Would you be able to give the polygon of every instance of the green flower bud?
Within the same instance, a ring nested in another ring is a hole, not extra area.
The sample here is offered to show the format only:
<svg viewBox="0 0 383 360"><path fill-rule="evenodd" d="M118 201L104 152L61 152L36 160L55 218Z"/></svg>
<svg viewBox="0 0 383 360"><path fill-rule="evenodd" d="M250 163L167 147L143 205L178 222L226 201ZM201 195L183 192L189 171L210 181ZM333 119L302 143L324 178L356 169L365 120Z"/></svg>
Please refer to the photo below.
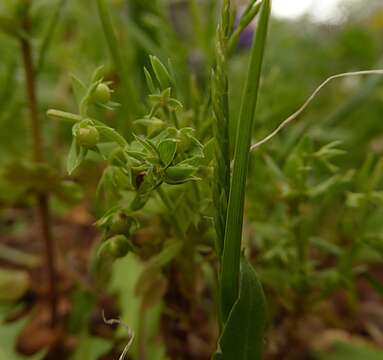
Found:
<svg viewBox="0 0 383 360"><path fill-rule="evenodd" d="M192 177L198 168L190 166L184 165L181 166L172 166L168 167L165 171L165 177L166 175L165 182L166 182L170 184L179 184L187 181L192 179Z"/></svg>
<svg viewBox="0 0 383 360"><path fill-rule="evenodd" d="M183 131L179 131L178 134L177 138L178 142L178 151L181 153L188 151L192 144L192 141L189 134L188 134Z"/></svg>
<svg viewBox="0 0 383 360"><path fill-rule="evenodd" d="M114 215L111 221L110 226L110 233L113 234L123 234L128 235L130 234L130 230L133 223L133 219L125 214L121 212L119 212Z"/></svg>
<svg viewBox="0 0 383 360"><path fill-rule="evenodd" d="M91 148L98 144L100 138L98 130L93 126L89 125L85 125L87 126L79 126L75 131L75 138L78 145L81 146L88 148Z"/></svg>
<svg viewBox="0 0 383 360"><path fill-rule="evenodd" d="M133 247L131 243L127 237L123 235L116 235L107 240L107 249L109 254L114 258L119 258L123 257L127 255L129 251L133 250Z"/></svg>
<svg viewBox="0 0 383 360"><path fill-rule="evenodd" d="M178 148L178 152L182 153L187 152L193 153L193 156L198 156L203 157L203 146L199 142L193 135L195 131L191 128L183 128L177 131Z"/></svg>
<svg viewBox="0 0 383 360"><path fill-rule="evenodd" d="M108 103L110 101L111 97L111 91L107 84L103 83L99 83L101 84L98 84L95 90L92 95L92 99L96 102L98 102L104 104Z"/></svg>
<svg viewBox="0 0 383 360"><path fill-rule="evenodd" d="M115 166L126 166L127 159L126 159L124 151L120 148L118 148L112 152L110 159L110 165Z"/></svg>

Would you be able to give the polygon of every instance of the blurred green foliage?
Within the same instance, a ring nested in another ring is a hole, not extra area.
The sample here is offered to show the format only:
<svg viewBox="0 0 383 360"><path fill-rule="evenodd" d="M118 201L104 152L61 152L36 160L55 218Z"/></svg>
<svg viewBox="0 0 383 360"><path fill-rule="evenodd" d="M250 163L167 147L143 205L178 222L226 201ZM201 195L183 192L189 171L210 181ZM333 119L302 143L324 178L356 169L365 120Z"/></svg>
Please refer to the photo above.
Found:
<svg viewBox="0 0 383 360"><path fill-rule="evenodd" d="M319 304L337 291L345 289L350 307L358 302L357 279L368 276L375 289L380 289L380 281L370 274L371 268L382 263L383 245L383 178L383 78L374 76L340 80L333 83L319 96L302 117L270 142L252 154L246 196L245 244L266 291L270 310L270 326L287 311L292 314L318 313ZM71 183L63 182L71 137L70 128L47 118L45 114L50 107L76 113L77 107L71 84L71 73L85 83L100 64L105 64L104 78L114 90L113 100L122 104L134 101L135 119L145 120L145 110L164 99L157 95L148 98L148 80L144 67L153 73L153 55L166 66L174 83L172 96L182 103L181 122L196 129L196 137L209 150L212 118L210 99L211 69L214 65L214 39L217 23L218 2L213 0L201 1L109 1L117 37L137 99L126 99L120 85L121 81L110 57L95 2L90 0L64 2L53 30L48 21L55 15L59 1L34 0L32 6L34 56L38 60L48 31L52 37L38 74L39 111L43 124L49 168L32 168L26 162L31 156L27 111L18 43L0 31L0 205L4 208L16 205L29 206L27 194L37 188L49 188L59 201L55 209L57 214L79 202L85 195L98 217L110 206L95 197L95 178L100 179L105 161L96 167L101 158L93 153L84 158L84 168L75 171ZM158 335L161 313L166 305L162 297L170 285L167 279L172 263L180 269L180 293L189 300L198 302L198 295L188 288L199 275L216 269L210 250L214 242L212 229L211 172L207 165L203 176L205 181L167 189L173 209L170 213L157 198L148 200L146 212L138 216L142 226L138 236L151 239L142 246L141 260L131 255L105 267L108 274L99 279L102 286L109 281L108 291L118 295L121 317L139 333L143 322L147 327L146 340L151 344L146 351L150 359L166 359L163 339L157 343L150 340ZM356 11L350 4L339 23L316 23L306 19L291 21L272 18L253 137L254 141L261 139L301 105L312 91L328 76L342 72L383 67L383 8L369 12ZM69 327L81 340L73 359L92 359L111 348L105 341L88 334L87 323L97 300L79 285L78 293L73 294L73 314L80 314L71 319ZM249 52L238 47L229 61L230 136L233 143ZM164 252L173 236L174 216L178 217L189 246L154 269L162 276L144 275L145 267ZM97 105L89 110L89 116L102 119L109 126L126 134L127 114L118 107L113 112ZM10 327L1 328L13 340L22 323L17 323ZM349 355L350 350L338 347L333 358L342 359ZM150 304L144 317L140 302L144 296ZM204 307L213 319L216 315L214 306L209 303ZM125 191L117 195L125 205L131 198ZM8 339L3 339L0 350L8 355ZM0 14L9 14L8 1L0 6ZM140 359L140 347L133 345L133 358ZM206 285L214 295L214 281L206 281ZM136 132L142 132L143 121L135 125ZM143 286L140 293L135 287L138 280ZM331 359L330 355L318 355L318 359ZM123 330L117 336L117 341L125 337ZM96 355L84 352L88 348L94 349ZM106 143L105 154L111 151ZM96 168L91 175L88 168ZM158 286L162 292L152 291Z"/></svg>

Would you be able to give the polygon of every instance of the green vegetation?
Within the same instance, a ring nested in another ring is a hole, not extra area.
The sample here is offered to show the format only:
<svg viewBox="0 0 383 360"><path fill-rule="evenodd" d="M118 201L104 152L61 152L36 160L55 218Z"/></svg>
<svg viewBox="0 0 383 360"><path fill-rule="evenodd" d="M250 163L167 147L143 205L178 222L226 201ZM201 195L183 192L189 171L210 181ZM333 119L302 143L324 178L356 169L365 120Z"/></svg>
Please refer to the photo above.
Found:
<svg viewBox="0 0 383 360"><path fill-rule="evenodd" d="M364 6L363 17L356 1L336 23L326 25L305 19L290 21L273 18L271 0L248 0L243 3L228 0L142 1L4 0L0 7L0 127L0 227L4 229L4 243L0 245L0 335L0 359L129 359L140 360L201 359L230 360L380 358L382 354L382 256L383 154L381 115L383 110L382 29L383 9L379 1Z"/></svg>

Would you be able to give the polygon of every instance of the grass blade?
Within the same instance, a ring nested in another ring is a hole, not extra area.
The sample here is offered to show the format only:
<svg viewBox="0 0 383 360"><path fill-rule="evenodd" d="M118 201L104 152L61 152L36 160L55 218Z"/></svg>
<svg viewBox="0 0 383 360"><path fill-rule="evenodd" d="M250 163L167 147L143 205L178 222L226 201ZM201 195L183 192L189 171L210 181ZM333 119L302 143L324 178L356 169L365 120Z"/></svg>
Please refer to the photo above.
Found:
<svg viewBox="0 0 383 360"><path fill-rule="evenodd" d="M271 7L270 0L263 0L260 12L260 16L255 37L253 43L247 79L243 96L238 127L235 147L233 171L229 198L225 232L224 248L222 262L221 287L221 308L223 321L226 321L232 308L238 297L241 249L241 244L243 221L245 189L250 152L249 153L250 144L260 80L261 71Z"/></svg>
<svg viewBox="0 0 383 360"><path fill-rule="evenodd" d="M261 360L264 346L264 334L267 322L266 309L266 302L262 287L259 281L256 273L249 262L242 256L241 265L241 270L240 289L239 296L231 311L220 338L220 345L223 357L222 360Z"/></svg>

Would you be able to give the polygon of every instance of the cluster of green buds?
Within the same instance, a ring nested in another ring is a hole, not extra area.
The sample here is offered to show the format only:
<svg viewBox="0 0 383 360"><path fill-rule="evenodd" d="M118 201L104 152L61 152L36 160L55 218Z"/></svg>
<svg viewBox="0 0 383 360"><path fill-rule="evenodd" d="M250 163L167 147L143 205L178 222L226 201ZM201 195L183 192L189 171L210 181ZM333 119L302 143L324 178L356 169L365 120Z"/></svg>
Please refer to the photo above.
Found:
<svg viewBox="0 0 383 360"><path fill-rule="evenodd" d="M90 119L87 119L80 122L73 127L73 135L75 139L78 146L88 149L94 148L98 144L100 140L100 136L99 132Z"/></svg>
<svg viewBox="0 0 383 360"><path fill-rule="evenodd" d="M98 188L99 193L102 189L114 191L120 198L116 200L117 206L112 207L96 224L103 230L103 240L98 251L98 257L115 259L124 256L129 252L138 250L130 239L139 226L136 213L143 208L153 193L163 184L178 185L198 180L197 174L204 158L204 147L196 138L191 127L180 127L176 112L182 109L182 104L171 96L171 88L166 86L170 84L170 79L165 67L153 56L151 60L159 88L151 89L155 92L148 97L151 109L148 115L135 121L134 125L141 130L145 129L145 136L133 134L132 141L129 142L114 129L89 116L89 108L94 105L112 109L119 105L111 101L112 92L108 82L104 81L102 68L95 70L89 85L85 86L81 81L73 77L73 86L79 108L79 115L55 110L48 111L48 116L74 121L72 130L73 138L67 165L69 173L73 172L85 158L89 151L99 154L107 163ZM121 207L122 194L128 192L133 195L128 203L125 199ZM154 87L155 81L150 77L150 87ZM148 80L150 76L146 69L146 76Z"/></svg>
<svg viewBox="0 0 383 360"><path fill-rule="evenodd" d="M193 135L193 128L183 128L179 130L173 127L168 127L152 139L135 136L135 141L131 144L127 150L127 155L129 156L133 171L143 174L147 177L149 175L156 179L156 183L179 184L198 179L194 176L198 169L198 165L203 157L203 147ZM137 184L137 189L143 185Z"/></svg>
<svg viewBox="0 0 383 360"><path fill-rule="evenodd" d="M107 155L108 165L99 184L99 188L108 188L112 187L123 191L132 190L135 195L129 206L128 211L132 212L140 210L146 203L154 190L158 189L163 183L170 185L179 185L191 181L195 181L200 179L196 176L199 170L199 167L204 157L204 150L203 146L193 135L194 131L190 128L177 129L174 127L167 127L154 137L150 138L145 138L140 136L134 135L134 140L129 144L127 143L123 146L119 146ZM96 124L95 129L99 128ZM116 134L109 133L111 136Z"/></svg>
<svg viewBox="0 0 383 360"><path fill-rule="evenodd" d="M123 209L118 208L114 208L108 212L97 222L97 226L105 231L103 236L104 240L98 251L98 257L101 258L105 256L115 259L126 256L131 251L135 251L135 247L129 239L131 235L135 232L139 225L137 220L134 215Z"/></svg>

